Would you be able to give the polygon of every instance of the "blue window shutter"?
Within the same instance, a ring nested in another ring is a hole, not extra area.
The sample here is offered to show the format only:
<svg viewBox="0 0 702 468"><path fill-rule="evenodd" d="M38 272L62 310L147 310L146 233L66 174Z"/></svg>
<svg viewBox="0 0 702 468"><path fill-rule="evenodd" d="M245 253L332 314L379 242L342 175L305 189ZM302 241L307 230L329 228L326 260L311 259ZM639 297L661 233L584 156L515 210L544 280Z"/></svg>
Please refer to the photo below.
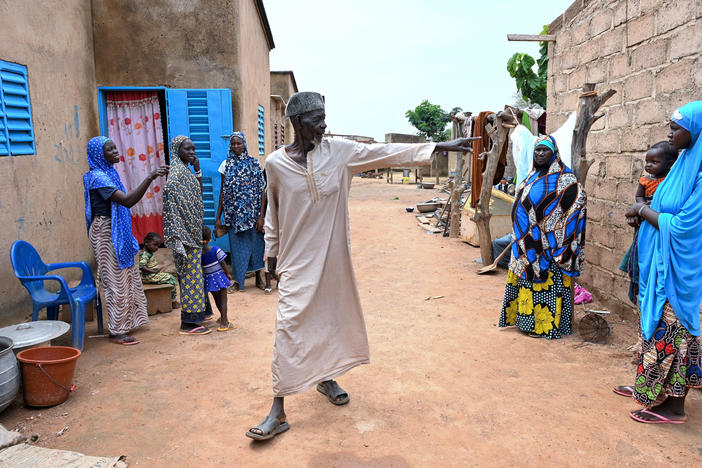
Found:
<svg viewBox="0 0 702 468"><path fill-rule="evenodd" d="M4 113L1 96L0 97L0 156L7 156L10 154L9 151L8 139L7 130L5 123Z"/></svg>
<svg viewBox="0 0 702 468"><path fill-rule="evenodd" d="M0 156L35 154L35 145L26 67L12 63L0 61Z"/></svg>
<svg viewBox="0 0 702 468"><path fill-rule="evenodd" d="M259 155L265 155L265 112L264 107L259 105L258 108L258 145Z"/></svg>
<svg viewBox="0 0 702 468"><path fill-rule="evenodd" d="M178 135L187 135L196 146L196 154L200 161L203 180L204 223L213 229L221 186L221 177L218 170L220 164L228 155L228 138L233 131L233 121L231 89L166 89L167 107L167 122L169 137L172 138ZM225 236L214 243L227 252L230 248ZM178 156L170 154L170 158Z"/></svg>

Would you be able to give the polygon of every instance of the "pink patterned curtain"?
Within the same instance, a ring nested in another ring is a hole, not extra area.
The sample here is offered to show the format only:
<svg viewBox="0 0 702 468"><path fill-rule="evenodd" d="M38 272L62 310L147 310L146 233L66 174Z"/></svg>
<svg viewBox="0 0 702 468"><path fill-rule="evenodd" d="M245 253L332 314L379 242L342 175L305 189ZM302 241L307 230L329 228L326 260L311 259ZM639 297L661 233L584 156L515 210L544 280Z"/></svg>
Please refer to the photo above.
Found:
<svg viewBox="0 0 702 468"><path fill-rule="evenodd" d="M108 124L108 137L113 140L121 155L121 163L115 166L127 190L131 190L137 187L147 175L160 166L165 164L165 158L160 108L157 91L117 91L106 93L106 101ZM142 242L147 233L153 231L163 237L163 207L162 192L164 181L161 177L151 184L144 197L131 209L132 223L132 231L138 242Z"/></svg>

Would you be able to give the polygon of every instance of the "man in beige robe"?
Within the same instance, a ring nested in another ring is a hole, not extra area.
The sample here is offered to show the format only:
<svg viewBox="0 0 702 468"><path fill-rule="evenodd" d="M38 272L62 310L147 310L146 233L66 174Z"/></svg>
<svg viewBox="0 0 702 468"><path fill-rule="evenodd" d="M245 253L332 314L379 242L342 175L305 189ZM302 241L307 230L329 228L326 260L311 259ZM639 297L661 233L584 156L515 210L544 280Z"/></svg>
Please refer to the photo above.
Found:
<svg viewBox="0 0 702 468"><path fill-rule="evenodd" d="M250 429L246 435L257 440L269 439L289 428L283 406L284 397L301 392L317 384L317 390L336 405L348 404L349 396L334 380L356 366L369 363L369 349L363 314L351 259L349 231L348 197L353 174L377 168L429 165L433 151L469 151L467 138L441 143L409 144L362 144L347 140L322 138L326 129L323 97L317 93L302 92L292 95L285 111L295 130L295 142L268 155L266 162L268 206L265 227L266 252L270 271L278 274L280 280L274 352L272 368L274 400L270 413L262 423Z"/></svg>

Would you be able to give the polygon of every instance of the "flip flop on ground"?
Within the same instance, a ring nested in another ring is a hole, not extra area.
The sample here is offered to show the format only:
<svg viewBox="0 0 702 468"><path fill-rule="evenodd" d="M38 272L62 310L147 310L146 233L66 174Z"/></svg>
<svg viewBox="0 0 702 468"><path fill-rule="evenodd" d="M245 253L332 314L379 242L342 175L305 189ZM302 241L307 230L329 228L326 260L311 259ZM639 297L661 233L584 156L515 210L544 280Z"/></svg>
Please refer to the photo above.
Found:
<svg viewBox="0 0 702 468"><path fill-rule="evenodd" d="M613 391L615 394L627 397L632 397L634 389L634 387L632 386L618 386L613 388Z"/></svg>
<svg viewBox="0 0 702 468"><path fill-rule="evenodd" d="M203 326L199 326L188 330L180 329L179 333L185 335L205 335L211 333L211 329L207 328Z"/></svg>
<svg viewBox="0 0 702 468"><path fill-rule="evenodd" d="M686 422L686 417L682 417L682 419L670 419L660 414L654 412L648 409L643 408L645 409L641 409L630 411L631 418L638 422L646 424L682 424ZM657 419L649 420L641 417L640 414L645 414L651 416Z"/></svg>
<svg viewBox="0 0 702 468"><path fill-rule="evenodd" d="M280 421L278 418L272 417L269 414L263 422L258 425L253 427L246 432L246 436L257 441L261 441L270 439L283 432L287 431L291 426L285 421ZM261 431L261 433L253 432L251 430L256 430Z"/></svg>
<svg viewBox="0 0 702 468"><path fill-rule="evenodd" d="M141 342L133 337L126 334L118 334L116 335L110 335L109 339L111 342L127 346L139 344Z"/></svg>
<svg viewBox="0 0 702 468"><path fill-rule="evenodd" d="M325 395L330 402L335 405L339 406L347 404L350 400L349 395L333 380L323 382L317 385L317 391Z"/></svg>
<svg viewBox="0 0 702 468"><path fill-rule="evenodd" d="M224 332L238 328L236 324L232 322L228 322L226 326L221 326L217 328L217 331L220 332Z"/></svg>

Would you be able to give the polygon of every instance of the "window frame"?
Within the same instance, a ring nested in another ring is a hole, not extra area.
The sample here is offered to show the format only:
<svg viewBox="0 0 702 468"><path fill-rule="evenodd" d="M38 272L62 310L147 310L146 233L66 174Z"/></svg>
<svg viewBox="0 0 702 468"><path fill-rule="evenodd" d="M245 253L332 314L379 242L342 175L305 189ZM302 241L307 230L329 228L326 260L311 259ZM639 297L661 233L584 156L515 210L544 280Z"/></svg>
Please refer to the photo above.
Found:
<svg viewBox="0 0 702 468"><path fill-rule="evenodd" d="M257 113L258 123L258 148L259 156L265 155L265 109L262 105L258 105Z"/></svg>

